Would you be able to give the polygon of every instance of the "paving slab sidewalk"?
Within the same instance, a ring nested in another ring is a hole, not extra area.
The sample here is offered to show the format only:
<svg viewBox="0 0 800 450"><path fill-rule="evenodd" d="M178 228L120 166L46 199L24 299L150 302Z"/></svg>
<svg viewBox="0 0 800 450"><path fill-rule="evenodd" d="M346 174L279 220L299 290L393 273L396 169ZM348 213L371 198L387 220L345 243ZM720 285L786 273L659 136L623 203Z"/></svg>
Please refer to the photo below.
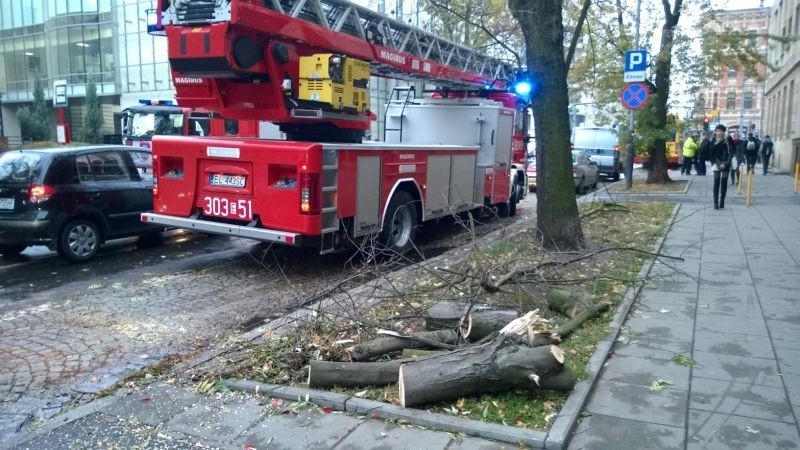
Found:
<svg viewBox="0 0 800 450"><path fill-rule="evenodd" d="M668 253L683 255L683 263L657 262L651 274L654 278L643 287L624 325L623 338L615 343L569 443L569 449L755 449L800 448L798 421L800 414L800 216L800 196L793 193L793 179L785 175L754 175L750 207L746 206L745 191L729 187L724 209L714 210L712 202L713 174L683 176L671 171L671 177L690 181L686 192L661 197L682 203L675 221L663 244Z"/></svg>

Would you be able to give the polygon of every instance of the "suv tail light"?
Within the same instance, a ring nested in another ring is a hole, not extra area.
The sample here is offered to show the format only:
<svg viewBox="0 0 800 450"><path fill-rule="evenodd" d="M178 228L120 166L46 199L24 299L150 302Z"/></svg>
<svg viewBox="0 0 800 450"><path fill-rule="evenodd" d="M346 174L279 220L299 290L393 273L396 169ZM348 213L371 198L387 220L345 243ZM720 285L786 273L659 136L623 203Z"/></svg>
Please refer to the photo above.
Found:
<svg viewBox="0 0 800 450"><path fill-rule="evenodd" d="M35 185L30 187L28 191L29 201L32 204L36 204L47 201L50 197L56 193L55 188L45 185Z"/></svg>

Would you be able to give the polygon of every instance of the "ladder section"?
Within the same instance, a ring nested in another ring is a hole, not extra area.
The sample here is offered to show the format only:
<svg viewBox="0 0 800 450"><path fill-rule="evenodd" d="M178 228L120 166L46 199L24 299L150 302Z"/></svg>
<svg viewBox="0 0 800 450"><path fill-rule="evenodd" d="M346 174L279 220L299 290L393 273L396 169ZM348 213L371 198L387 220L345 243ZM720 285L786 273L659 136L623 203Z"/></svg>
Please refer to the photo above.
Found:
<svg viewBox="0 0 800 450"><path fill-rule="evenodd" d="M326 52L337 52L370 61L373 75L404 79L410 75L453 88L483 87L494 83L493 88L504 88L504 82L513 78L514 71L511 65L499 59L487 56L465 46L437 37L431 33L346 0L263 0L257 3L246 0L231 0L214 7L215 2L207 0L185 0L181 2L171 2L168 9L162 12L161 25L198 25L226 22L260 32L306 44ZM343 36L308 33L303 28L309 25L320 27ZM312 34L320 36L319 40L314 40Z"/></svg>
<svg viewBox="0 0 800 450"><path fill-rule="evenodd" d="M336 148L323 148L322 185L321 222L321 229L320 254L325 254L334 252L336 243L335 238L339 228L339 224L337 200L338 172L338 154Z"/></svg>
<svg viewBox="0 0 800 450"><path fill-rule="evenodd" d="M393 89L386 107L384 118L384 129L383 138L384 142L388 142L403 143L403 127L406 107L415 97L415 90L414 86L395 86ZM387 132L392 132L397 133L397 141L392 138L387 139ZM397 127L389 128L389 122L397 123Z"/></svg>

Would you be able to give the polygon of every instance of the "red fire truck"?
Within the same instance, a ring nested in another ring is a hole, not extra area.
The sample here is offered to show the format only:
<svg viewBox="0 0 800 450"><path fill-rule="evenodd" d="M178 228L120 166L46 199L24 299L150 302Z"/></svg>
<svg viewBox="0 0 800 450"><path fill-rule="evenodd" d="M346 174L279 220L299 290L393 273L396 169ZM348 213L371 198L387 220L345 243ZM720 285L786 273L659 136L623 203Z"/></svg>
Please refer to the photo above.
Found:
<svg viewBox="0 0 800 450"><path fill-rule="evenodd" d="M324 253L335 251L359 239L377 235L387 248L401 253L412 248L418 223L487 205L496 208L501 215L514 215L517 203L525 194L525 144L529 121L527 102L507 89L517 73L506 64L345 0L217 0L160 0L156 23L165 31L178 102L188 107L209 109L231 118L269 121L278 125L288 140L241 139L182 136L156 136L153 140L155 182L153 213L142 214L142 221L293 246L314 246ZM362 139L371 119L368 83L371 76L418 79L438 87L434 95L419 95L411 88L396 88L385 108L383 142L367 142Z"/></svg>

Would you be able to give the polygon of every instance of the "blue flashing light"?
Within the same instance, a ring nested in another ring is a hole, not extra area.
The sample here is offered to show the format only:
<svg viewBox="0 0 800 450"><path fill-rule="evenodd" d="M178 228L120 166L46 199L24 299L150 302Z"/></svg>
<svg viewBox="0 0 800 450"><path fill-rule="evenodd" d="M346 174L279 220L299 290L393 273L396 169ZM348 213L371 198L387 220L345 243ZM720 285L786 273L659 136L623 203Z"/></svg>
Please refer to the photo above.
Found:
<svg viewBox="0 0 800 450"><path fill-rule="evenodd" d="M530 81L524 80L519 80L514 85L514 91L517 95L525 97L529 96L532 90L532 85Z"/></svg>
<svg viewBox="0 0 800 450"><path fill-rule="evenodd" d="M141 99L140 98L139 103L143 105L156 106L160 105L163 106L176 106L175 102L171 100L165 100L145 99Z"/></svg>

